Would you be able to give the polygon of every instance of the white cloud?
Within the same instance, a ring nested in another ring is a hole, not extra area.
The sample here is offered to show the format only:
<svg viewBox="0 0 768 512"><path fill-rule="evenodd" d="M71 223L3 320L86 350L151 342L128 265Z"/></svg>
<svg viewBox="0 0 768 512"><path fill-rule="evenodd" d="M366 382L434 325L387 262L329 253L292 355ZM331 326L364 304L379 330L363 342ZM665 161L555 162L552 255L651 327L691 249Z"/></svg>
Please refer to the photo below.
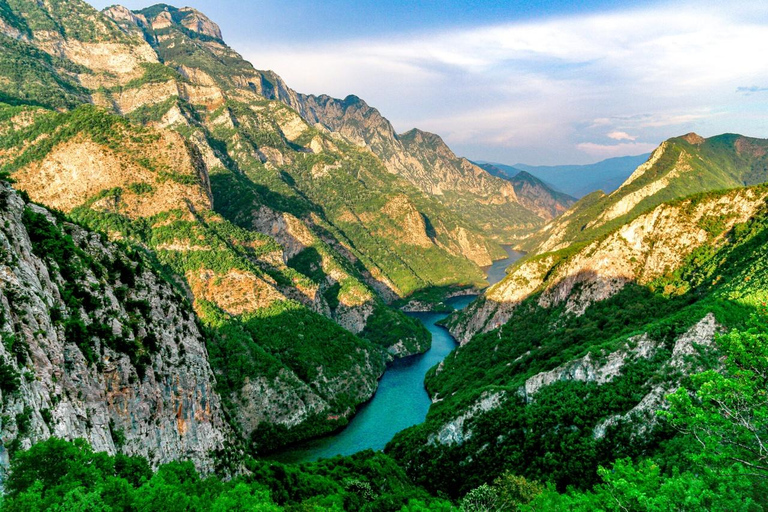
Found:
<svg viewBox="0 0 768 512"><path fill-rule="evenodd" d="M644 141L644 147L685 131L741 131L756 136L768 136L768 106L752 103L750 110L744 107L751 96L735 92L745 84L768 83L768 41L765 20L768 10L752 4L722 6L675 3L665 7L524 22L381 40L343 41L309 47L260 47L244 53L257 67L274 69L299 91L344 96L353 92L381 110L401 131L416 126L445 135L446 141L468 149L474 145L499 149L498 154L516 154L507 148L524 148L541 154L543 160L556 144L559 155L602 152L635 151L633 144L609 145L605 149L580 142L604 135L619 141Z"/></svg>
<svg viewBox="0 0 768 512"><path fill-rule="evenodd" d="M656 144L644 143L624 143L609 145L588 142L578 144L577 148L581 151L595 157L602 159L620 156L633 155L637 155L653 151L657 146Z"/></svg>
<svg viewBox="0 0 768 512"><path fill-rule="evenodd" d="M623 140L634 141L638 138L635 136L633 136L623 131L614 131L607 134L607 137L611 139L620 141Z"/></svg>

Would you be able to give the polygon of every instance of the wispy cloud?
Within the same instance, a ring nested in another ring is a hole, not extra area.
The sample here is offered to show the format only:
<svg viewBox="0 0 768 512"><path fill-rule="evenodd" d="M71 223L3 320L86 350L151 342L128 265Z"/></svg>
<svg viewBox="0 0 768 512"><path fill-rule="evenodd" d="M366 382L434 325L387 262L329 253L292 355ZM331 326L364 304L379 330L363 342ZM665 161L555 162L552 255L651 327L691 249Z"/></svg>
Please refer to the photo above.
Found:
<svg viewBox="0 0 768 512"><path fill-rule="evenodd" d="M619 156L636 155L650 152L658 146L652 143L635 143L603 144L588 142L578 144L577 148L588 155L602 159Z"/></svg>
<svg viewBox="0 0 768 512"><path fill-rule="evenodd" d="M768 87L764 87L752 86L746 87L742 86L737 88L737 92L747 95L751 94L756 93L768 92Z"/></svg>
<svg viewBox="0 0 768 512"><path fill-rule="evenodd" d="M705 131L704 135L728 131L744 132L756 136L768 136L768 105L753 102L746 108L747 97L768 88L739 86L745 83L768 83L768 41L766 37L768 8L738 3L725 7L674 3L666 7L525 22L379 40L341 41L326 45L251 49L245 53L257 67L274 69L299 91L337 95L357 94L382 111L400 131L416 126L445 135L447 142L472 157L517 160L586 159L585 155L622 151L636 152L686 131ZM600 146L598 136L632 143Z"/></svg>
<svg viewBox="0 0 768 512"><path fill-rule="evenodd" d="M620 141L623 140L631 141L635 141L638 137L630 135L628 133L621 131L614 131L607 134L607 137L611 139Z"/></svg>

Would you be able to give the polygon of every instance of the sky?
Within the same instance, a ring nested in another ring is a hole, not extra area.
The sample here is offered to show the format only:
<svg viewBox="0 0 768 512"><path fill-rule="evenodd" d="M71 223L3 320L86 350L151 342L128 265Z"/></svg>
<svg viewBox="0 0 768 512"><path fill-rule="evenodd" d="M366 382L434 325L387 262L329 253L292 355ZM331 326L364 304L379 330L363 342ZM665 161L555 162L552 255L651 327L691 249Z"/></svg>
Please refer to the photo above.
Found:
<svg viewBox="0 0 768 512"><path fill-rule="evenodd" d="M664 139L693 131L705 137L730 132L768 139L768 1L655 1L555 0L533 1L475 0L327 0L319 3L306 0L185 0L184 4L198 9L220 25L226 42L259 69L273 69L296 91L344 97L353 93L381 111L401 133L415 127L441 135L456 153L477 160L545 165L591 163L607 158L651 152ZM153 2L127 0L122 4L134 10L148 6ZM115 2L91 1L100 9Z"/></svg>

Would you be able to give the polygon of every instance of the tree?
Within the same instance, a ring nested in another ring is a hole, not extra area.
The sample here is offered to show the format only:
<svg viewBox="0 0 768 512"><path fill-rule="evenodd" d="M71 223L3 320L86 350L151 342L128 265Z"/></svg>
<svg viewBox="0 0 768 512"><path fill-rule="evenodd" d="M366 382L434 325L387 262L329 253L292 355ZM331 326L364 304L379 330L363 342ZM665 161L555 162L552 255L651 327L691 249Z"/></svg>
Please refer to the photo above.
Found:
<svg viewBox="0 0 768 512"><path fill-rule="evenodd" d="M722 371L708 371L692 377L692 386L688 389L682 388L668 398L671 404L670 412L664 414L684 433L695 439L701 449L695 458L696 463L726 473L732 472L734 463L741 465L757 478L768 479L768 309L763 305L751 319L746 330L735 330L719 338L718 343L724 354Z"/></svg>
<svg viewBox="0 0 768 512"><path fill-rule="evenodd" d="M501 510L499 495L495 489L487 484L484 484L479 487L472 490L461 500L461 512L493 512Z"/></svg>

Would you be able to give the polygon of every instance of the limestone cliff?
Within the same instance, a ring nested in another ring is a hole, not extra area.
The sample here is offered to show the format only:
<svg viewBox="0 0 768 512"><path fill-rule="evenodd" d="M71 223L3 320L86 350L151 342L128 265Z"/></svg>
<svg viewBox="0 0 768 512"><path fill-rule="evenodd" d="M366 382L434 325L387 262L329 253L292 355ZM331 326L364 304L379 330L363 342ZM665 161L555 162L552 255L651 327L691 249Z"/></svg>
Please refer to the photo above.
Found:
<svg viewBox="0 0 768 512"><path fill-rule="evenodd" d="M439 136L416 129L403 134L397 134L389 121L377 110L355 95L341 100L324 95L320 96L304 95L288 91L279 98L293 107L306 119L344 137L355 144L367 148L380 158L389 172L403 177L422 191L434 197L456 212L480 225L484 232L491 234L498 240L507 242L541 224L540 211L533 211L517 199L514 187L504 180L493 176L466 159L457 157Z"/></svg>
<svg viewBox="0 0 768 512"><path fill-rule="evenodd" d="M194 312L173 287L146 265L139 253L130 252L39 207L25 202L7 183L0 186L0 241L2 257L0 276L0 314L3 343L0 348L3 378L2 392L2 464L6 466L13 451L53 435L66 439L84 438L97 450L143 455L154 464L189 459L205 472L213 469L212 451L223 449L231 432L224 418L203 336L196 323Z"/></svg>
<svg viewBox="0 0 768 512"><path fill-rule="evenodd" d="M698 249L704 246L717 246L725 242L730 228L749 219L762 208L768 195L763 188L748 188L661 205L597 240L567 252L546 253L523 260L510 269L506 278L492 287L479 299L451 320L450 330L460 343L467 343L477 332L486 332L503 326L517 306L527 298L538 294L537 303L545 308L564 304L566 312L581 314L590 304L613 296L628 283L646 284L678 268Z"/></svg>

